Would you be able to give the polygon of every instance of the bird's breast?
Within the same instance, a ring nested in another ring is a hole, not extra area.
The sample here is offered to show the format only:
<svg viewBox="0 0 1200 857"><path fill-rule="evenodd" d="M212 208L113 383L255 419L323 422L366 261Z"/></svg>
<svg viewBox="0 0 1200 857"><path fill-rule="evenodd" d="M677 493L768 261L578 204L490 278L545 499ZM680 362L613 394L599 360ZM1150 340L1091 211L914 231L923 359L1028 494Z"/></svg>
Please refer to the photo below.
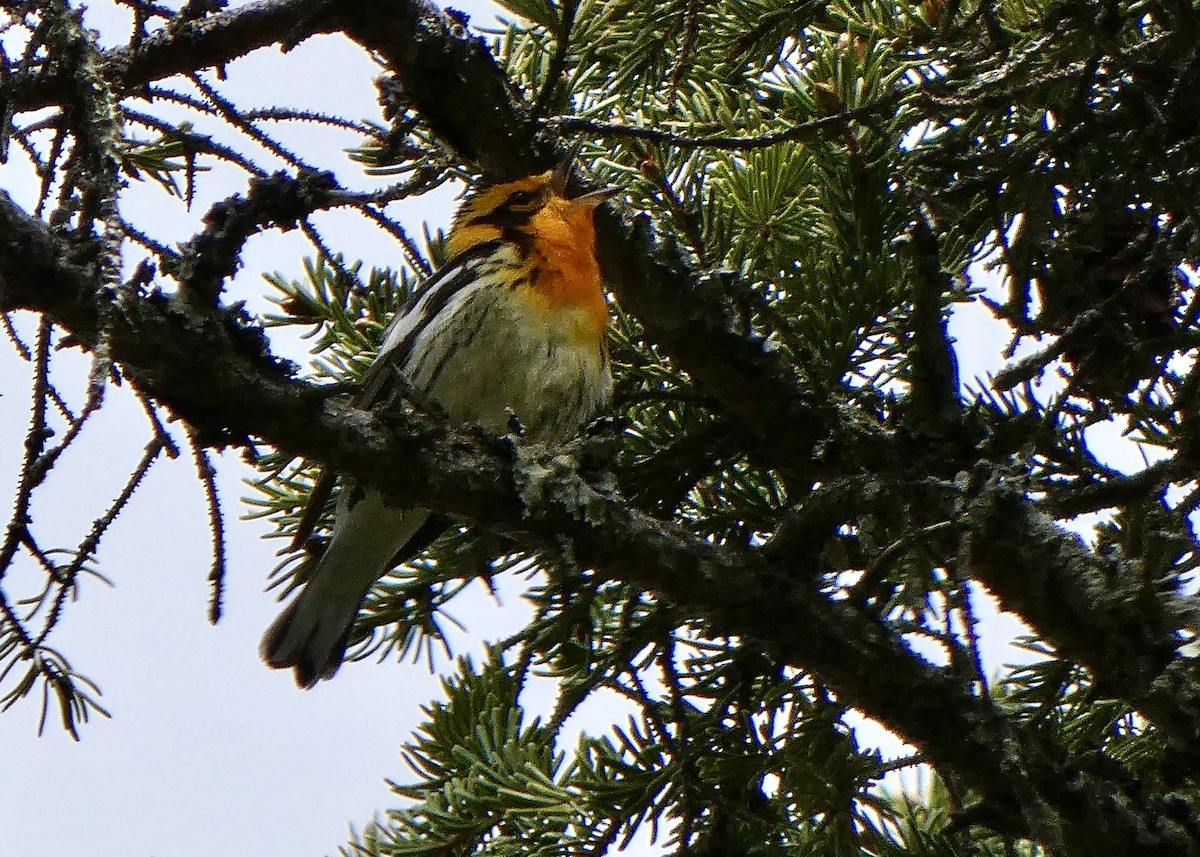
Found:
<svg viewBox="0 0 1200 857"><path fill-rule="evenodd" d="M455 421L478 423L495 432L510 431L509 410L517 417L530 439L545 442L565 441L607 404L611 383L604 340L606 313L601 296L600 306L605 318L597 322L595 307L585 302L556 299L527 286L498 285L480 289L457 306L442 335L417 344L407 370L410 382L440 403Z"/></svg>

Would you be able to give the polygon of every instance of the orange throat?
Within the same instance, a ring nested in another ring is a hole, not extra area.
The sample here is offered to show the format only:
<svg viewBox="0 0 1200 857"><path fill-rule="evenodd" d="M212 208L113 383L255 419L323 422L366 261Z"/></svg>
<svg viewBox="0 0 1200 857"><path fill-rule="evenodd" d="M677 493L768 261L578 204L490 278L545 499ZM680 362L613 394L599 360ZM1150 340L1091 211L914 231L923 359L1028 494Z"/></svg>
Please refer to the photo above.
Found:
<svg viewBox="0 0 1200 857"><path fill-rule="evenodd" d="M595 235L591 208L571 207L568 201L563 205L550 205L533 217L530 224L533 240L526 262L530 288L547 310L577 309L585 316L597 337L603 336L608 317L595 250Z"/></svg>

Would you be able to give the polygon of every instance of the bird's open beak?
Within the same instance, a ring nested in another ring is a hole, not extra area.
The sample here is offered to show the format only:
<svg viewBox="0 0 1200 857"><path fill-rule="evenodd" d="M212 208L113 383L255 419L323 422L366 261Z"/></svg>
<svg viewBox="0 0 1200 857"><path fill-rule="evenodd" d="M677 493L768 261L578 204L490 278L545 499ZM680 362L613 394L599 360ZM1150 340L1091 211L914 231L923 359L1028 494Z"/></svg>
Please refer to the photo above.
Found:
<svg viewBox="0 0 1200 857"><path fill-rule="evenodd" d="M620 192L616 189L605 189L588 193L570 200L569 201L572 207L593 209Z"/></svg>
<svg viewBox="0 0 1200 857"><path fill-rule="evenodd" d="M574 146L567 157L562 161L554 171L551 181L551 189L557 196L566 197L566 186L573 166L577 157L579 146ZM613 189L606 189L588 193L568 200L572 208L594 209L605 201L616 195L620 191Z"/></svg>

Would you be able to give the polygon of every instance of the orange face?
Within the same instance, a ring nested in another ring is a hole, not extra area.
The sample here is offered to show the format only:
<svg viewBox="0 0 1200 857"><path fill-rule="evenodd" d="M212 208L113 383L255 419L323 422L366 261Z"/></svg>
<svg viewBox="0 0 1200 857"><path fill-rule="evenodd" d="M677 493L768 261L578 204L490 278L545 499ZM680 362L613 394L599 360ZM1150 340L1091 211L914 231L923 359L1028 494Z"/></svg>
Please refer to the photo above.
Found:
<svg viewBox="0 0 1200 857"><path fill-rule="evenodd" d="M452 259L483 242L504 238L519 238L519 234L527 234L534 216L557 213L564 220L582 229L591 230L591 215L596 206L611 196L613 192L604 191L570 199L565 196L565 176L561 171L550 170L545 172L478 190L463 203L455 217L446 245L448 256Z"/></svg>
<svg viewBox="0 0 1200 857"><path fill-rule="evenodd" d="M514 181L482 189L464 203L455 219L446 247L450 260L485 242L500 240L511 241L523 254L524 280L534 295L549 308L553 307L578 306L589 314L598 328L603 329L607 316L595 253L594 211L597 206L613 194L607 191L588 194L572 199L564 195L564 174L553 170Z"/></svg>

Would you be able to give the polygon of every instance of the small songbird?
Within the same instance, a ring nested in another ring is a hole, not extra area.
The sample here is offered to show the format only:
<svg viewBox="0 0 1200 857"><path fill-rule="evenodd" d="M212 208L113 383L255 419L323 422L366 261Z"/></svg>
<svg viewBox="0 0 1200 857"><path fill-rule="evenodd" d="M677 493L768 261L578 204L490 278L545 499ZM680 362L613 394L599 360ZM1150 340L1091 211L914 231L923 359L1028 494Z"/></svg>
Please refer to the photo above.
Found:
<svg viewBox="0 0 1200 857"><path fill-rule="evenodd" d="M445 245L447 261L390 321L377 357L365 376L355 404L364 409L388 400L399 376L414 391L441 405L452 421L477 424L496 432L508 431L514 414L528 439L549 444L567 440L607 405L612 386L605 340L608 315L595 253L594 210L613 193L605 190L571 198L565 194L570 160L558 169L476 190L460 206ZM341 490L331 540L308 574L302 590L263 635L260 653L270 667L294 669L297 684L306 688L332 676L341 664L356 615L375 580L426 548L447 523L423 508L395 508L369 487L358 489L351 483ZM318 482L292 547L306 543L333 484L328 473Z"/></svg>

